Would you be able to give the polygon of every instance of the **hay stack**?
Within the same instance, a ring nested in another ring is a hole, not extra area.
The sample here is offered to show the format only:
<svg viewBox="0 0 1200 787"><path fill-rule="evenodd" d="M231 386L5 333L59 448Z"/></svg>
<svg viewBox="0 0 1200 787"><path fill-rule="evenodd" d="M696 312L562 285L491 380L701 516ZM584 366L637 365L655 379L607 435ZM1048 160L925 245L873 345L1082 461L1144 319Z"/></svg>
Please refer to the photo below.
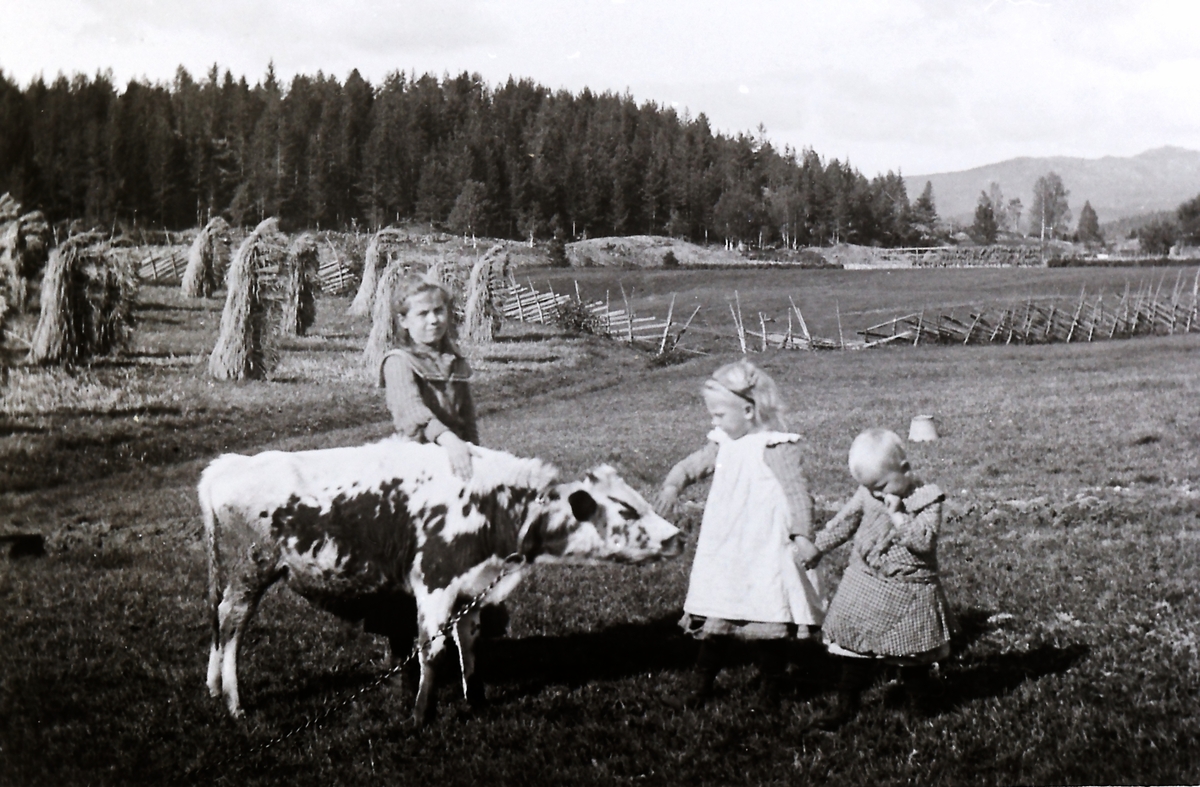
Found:
<svg viewBox="0 0 1200 787"><path fill-rule="evenodd" d="M357 316L365 316L372 313L372 308L381 270L391 263L391 256L388 252L392 250L408 237L406 231L394 229L383 229L376 233L367 246L361 283L355 298L349 308L349 314Z"/></svg>
<svg viewBox="0 0 1200 787"><path fill-rule="evenodd" d="M0 294L5 295L9 301L15 303L18 291L24 290L22 278L20 274L21 262L21 256L19 248L20 241L19 237L20 227L19 221L12 220L6 223L0 223Z"/></svg>
<svg viewBox="0 0 1200 787"><path fill-rule="evenodd" d="M76 364L115 351L128 340L134 323L132 309L136 294L136 277L130 265L109 254L108 245L98 232L73 236L52 252L43 278L40 316L31 345L30 361L43 364Z"/></svg>
<svg viewBox="0 0 1200 787"><path fill-rule="evenodd" d="M372 325L364 351L364 362L367 367L373 369L378 367L387 351L397 344L399 338L396 332L393 307L393 295L398 289L411 283L408 266L398 261L393 261L379 277L376 291L373 297Z"/></svg>
<svg viewBox="0 0 1200 787"><path fill-rule="evenodd" d="M21 205L6 194L0 197L0 290L6 292L10 310L15 311L25 311L29 298L29 282L41 273L47 260L51 231L42 213L38 211L18 215Z"/></svg>
<svg viewBox="0 0 1200 787"><path fill-rule="evenodd" d="M467 287L465 309L463 320L463 336L470 342L492 342L498 330L502 313L497 284L506 280L511 267L509 256L501 244L496 244L472 266Z"/></svg>
<svg viewBox="0 0 1200 787"><path fill-rule="evenodd" d="M217 290L229 264L231 239L229 225L222 217L218 216L211 219L198 235L190 247L187 267L183 276L181 288L184 296L190 298L208 298Z"/></svg>
<svg viewBox="0 0 1200 787"><path fill-rule="evenodd" d="M208 365L209 374L216 379L231 380L265 377L274 360L269 346L272 324L271 315L278 307L278 300L273 291L274 276L285 257L287 240L279 230L277 218L269 218L260 223L241 245L230 266L227 278L227 299L222 315L219 335Z"/></svg>
<svg viewBox="0 0 1200 787"><path fill-rule="evenodd" d="M16 219L21 213L22 206L20 202L13 198L10 193L6 192L0 196L0 223L11 221Z"/></svg>
<svg viewBox="0 0 1200 787"><path fill-rule="evenodd" d="M318 285L318 274L320 263L319 252L315 236L311 233L304 233L296 238L288 248L282 278L282 304L281 331L287 335L303 336L314 323L316 314L315 291Z"/></svg>

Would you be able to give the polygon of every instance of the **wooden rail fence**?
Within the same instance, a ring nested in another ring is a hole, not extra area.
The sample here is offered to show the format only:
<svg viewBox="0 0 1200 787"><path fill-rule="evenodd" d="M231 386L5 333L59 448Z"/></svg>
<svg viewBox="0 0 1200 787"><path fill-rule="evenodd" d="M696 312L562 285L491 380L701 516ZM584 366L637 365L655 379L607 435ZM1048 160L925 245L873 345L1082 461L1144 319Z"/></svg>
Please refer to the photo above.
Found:
<svg viewBox="0 0 1200 787"><path fill-rule="evenodd" d="M347 292L355 286L357 282L347 266L342 263L336 256L336 251L334 257L322 261L318 270L318 276L322 292L332 295L341 294Z"/></svg>
<svg viewBox="0 0 1200 787"><path fill-rule="evenodd" d="M682 323L676 322L674 309L675 297L671 300L666 318L636 314L622 288L622 306L614 308L610 296L603 301L583 301L576 284L576 296L554 292L552 288L545 292L540 292L530 283L521 286L513 278L504 292L502 310L505 318L548 324L559 320L567 305L577 301L591 315L590 326L594 333L633 344L656 345L659 353L674 348L701 307L696 307L689 318Z"/></svg>
<svg viewBox="0 0 1200 787"><path fill-rule="evenodd" d="M157 282L177 283L182 281L182 277L187 265L187 249L183 247L155 247L150 250L137 266L137 272L139 279Z"/></svg>
<svg viewBox="0 0 1200 787"><path fill-rule="evenodd" d="M853 339L845 338L839 309L837 339L812 335L800 308L789 298L791 308L782 322L760 311L747 322L736 290L729 305L737 346L745 353L779 349L792 350L867 349L891 344L952 343L966 344L1075 342L1200 332L1200 268L1189 282L1180 270L1173 285L1167 286L1165 275L1156 285L1143 283L1135 290L1128 285L1118 299L1114 294L1089 296L1084 288L1077 300L1066 303L1035 303L1032 298L1022 304L971 311L963 320L952 314L914 312L856 331ZM697 306L682 324L675 319L673 295L665 318L636 312L622 289L620 304L614 304L610 294L604 301L582 301L576 284L576 295L538 291L531 283L520 285L511 278L502 295L504 317L528 322L553 323L570 303L580 303L592 317L591 327L595 333L633 344L656 346L659 352L676 348L701 308ZM718 340L729 341L729 335L709 330Z"/></svg>
<svg viewBox="0 0 1200 787"><path fill-rule="evenodd" d="M137 274L140 279L162 283L180 283L187 266L188 249L184 247L152 247L137 264ZM318 269L318 278L321 289L324 293L333 295L345 293L356 284L356 279L348 267L338 258L336 250L331 248L331 254L324 257ZM268 266L259 272L265 275L273 275L278 272L272 267Z"/></svg>
<svg viewBox="0 0 1200 787"><path fill-rule="evenodd" d="M1090 299L1084 289L1075 303L1065 308L1053 303L1048 306L1028 300L1023 304L988 312L972 312L964 319L958 319L952 314L911 313L857 332L870 343L901 341L970 344L1002 343L1006 344L1063 343L1182 333L1200 332L1200 270L1196 271L1189 293L1181 270L1173 287L1164 291L1165 277L1156 286L1141 284L1135 292L1127 285L1119 299L1099 294Z"/></svg>

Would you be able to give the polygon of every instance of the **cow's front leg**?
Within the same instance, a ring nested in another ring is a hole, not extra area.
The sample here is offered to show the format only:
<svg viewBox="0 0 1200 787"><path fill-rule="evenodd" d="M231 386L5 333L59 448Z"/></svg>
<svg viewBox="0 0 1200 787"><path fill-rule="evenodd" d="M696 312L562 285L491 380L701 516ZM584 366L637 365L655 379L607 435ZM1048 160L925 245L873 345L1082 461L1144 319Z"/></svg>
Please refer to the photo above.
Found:
<svg viewBox="0 0 1200 787"><path fill-rule="evenodd" d="M421 616L419 637L419 667L420 675L412 715L405 726L412 729L419 729L429 720L436 705L436 680L435 661L445 648L446 638L443 628L448 624L449 616Z"/></svg>
<svg viewBox="0 0 1200 787"><path fill-rule="evenodd" d="M485 690L481 679L475 673L475 644L480 632L480 614L477 607L459 619L454 632L460 663L464 696L472 708L482 707L486 703Z"/></svg>

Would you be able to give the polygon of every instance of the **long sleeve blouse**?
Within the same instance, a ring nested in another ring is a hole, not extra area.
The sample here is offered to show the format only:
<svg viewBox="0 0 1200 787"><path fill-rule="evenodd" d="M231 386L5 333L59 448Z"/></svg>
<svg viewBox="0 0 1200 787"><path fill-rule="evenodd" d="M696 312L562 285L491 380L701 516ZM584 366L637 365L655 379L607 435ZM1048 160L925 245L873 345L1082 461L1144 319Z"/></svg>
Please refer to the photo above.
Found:
<svg viewBox="0 0 1200 787"><path fill-rule="evenodd" d="M803 451L796 442L784 442L768 446L764 450L763 459L783 488L789 507L789 532L791 536L813 537L812 499L802 469ZM708 441L705 446L682 459L671 469L663 485L681 489L709 476L714 472L719 447L716 442Z"/></svg>
<svg viewBox="0 0 1200 787"><path fill-rule="evenodd" d="M454 352L424 353L408 348L398 348L388 352L381 363L380 382L386 389L386 399L397 434L418 442L435 442L442 433L450 431L465 441L477 444L479 440L475 409L469 386L471 370L467 360Z"/></svg>

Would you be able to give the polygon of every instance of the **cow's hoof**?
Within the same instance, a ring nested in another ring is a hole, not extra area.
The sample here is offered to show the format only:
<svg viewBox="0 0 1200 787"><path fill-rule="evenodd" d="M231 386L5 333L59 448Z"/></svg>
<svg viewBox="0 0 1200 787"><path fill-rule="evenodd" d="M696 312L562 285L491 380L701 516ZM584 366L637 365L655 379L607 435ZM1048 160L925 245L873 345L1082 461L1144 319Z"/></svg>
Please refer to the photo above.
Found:
<svg viewBox="0 0 1200 787"><path fill-rule="evenodd" d="M398 726L399 732L406 734L412 734L418 732L424 725L422 721L416 716L410 716L401 722Z"/></svg>
<svg viewBox="0 0 1200 787"><path fill-rule="evenodd" d="M469 706L474 710L481 709L487 705L485 686L482 680L474 675L467 679L466 694L466 699Z"/></svg>

